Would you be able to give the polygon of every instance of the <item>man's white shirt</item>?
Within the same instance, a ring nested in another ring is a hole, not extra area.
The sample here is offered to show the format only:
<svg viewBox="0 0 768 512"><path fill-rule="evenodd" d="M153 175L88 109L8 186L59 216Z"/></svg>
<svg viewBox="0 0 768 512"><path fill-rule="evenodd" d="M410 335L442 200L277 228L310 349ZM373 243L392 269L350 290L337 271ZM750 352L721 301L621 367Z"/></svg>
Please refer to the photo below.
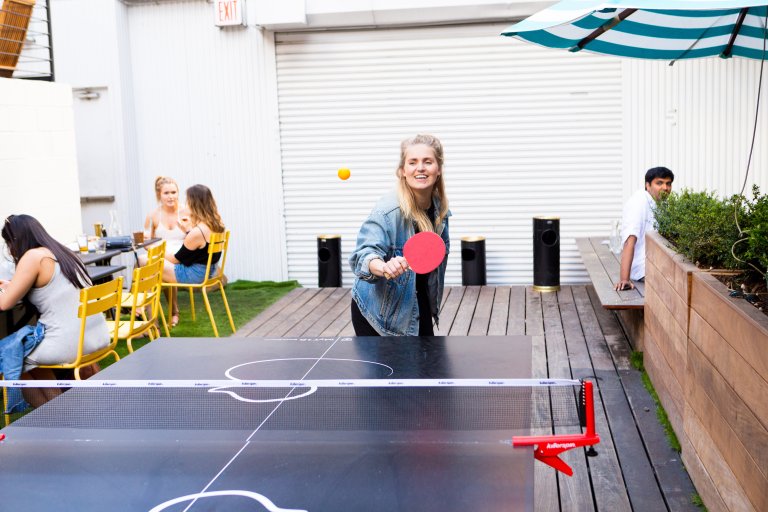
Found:
<svg viewBox="0 0 768 512"><path fill-rule="evenodd" d="M634 235L637 239L630 274L632 280L642 279L645 275L645 233L649 231L655 231L654 209L656 204L653 198L645 189L637 192L631 196L625 205L623 211L621 234L622 246L630 235Z"/></svg>

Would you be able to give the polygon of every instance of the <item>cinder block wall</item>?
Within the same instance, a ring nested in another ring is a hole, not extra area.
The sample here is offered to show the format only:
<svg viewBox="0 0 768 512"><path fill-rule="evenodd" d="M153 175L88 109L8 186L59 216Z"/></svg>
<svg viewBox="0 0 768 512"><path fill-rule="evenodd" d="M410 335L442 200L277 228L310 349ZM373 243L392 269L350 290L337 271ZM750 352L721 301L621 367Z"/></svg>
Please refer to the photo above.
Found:
<svg viewBox="0 0 768 512"><path fill-rule="evenodd" d="M80 212L79 191L71 87L63 84L14 79L0 79L0 222L9 214L27 213L37 217L46 228L55 238L64 243L74 241L77 234L83 231Z"/></svg>

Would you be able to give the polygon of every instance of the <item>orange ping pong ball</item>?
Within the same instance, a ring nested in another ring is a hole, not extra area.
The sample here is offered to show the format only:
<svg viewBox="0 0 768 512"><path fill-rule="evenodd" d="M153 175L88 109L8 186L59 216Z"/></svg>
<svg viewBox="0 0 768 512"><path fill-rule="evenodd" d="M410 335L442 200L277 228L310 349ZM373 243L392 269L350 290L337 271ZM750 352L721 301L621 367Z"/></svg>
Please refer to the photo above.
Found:
<svg viewBox="0 0 768 512"><path fill-rule="evenodd" d="M339 178L342 180L346 180L350 177L351 173L350 169L346 168L340 168L337 173Z"/></svg>

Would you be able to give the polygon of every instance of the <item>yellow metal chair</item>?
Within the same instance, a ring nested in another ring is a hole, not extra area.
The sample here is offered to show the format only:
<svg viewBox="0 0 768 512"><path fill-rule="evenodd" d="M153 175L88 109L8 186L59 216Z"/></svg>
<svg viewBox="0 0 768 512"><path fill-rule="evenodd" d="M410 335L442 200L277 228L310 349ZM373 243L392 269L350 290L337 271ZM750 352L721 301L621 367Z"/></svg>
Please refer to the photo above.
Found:
<svg viewBox="0 0 768 512"><path fill-rule="evenodd" d="M4 426L10 425L10 415L6 413L8 400L7 395L7 387L2 387L2 404L4 422ZM4 375L0 372L0 380L4 380Z"/></svg>
<svg viewBox="0 0 768 512"><path fill-rule="evenodd" d="M111 281L85 288L80 291L80 304L78 308L78 316L81 320L77 354L76 359L68 363L49 365L38 365L38 367L43 368L74 369L75 379L80 380L80 368L96 363L112 354L116 362L121 359L115 350L118 340L118 333L115 328L112 332L112 339L108 346L92 353L84 354L84 341L86 329L86 317L104 313L113 308L118 312L121 302L123 278L119 277Z"/></svg>
<svg viewBox="0 0 768 512"><path fill-rule="evenodd" d="M208 315L212 325L215 336L219 337L217 326L212 312L207 294L209 288L218 286L232 331L234 332L235 328L222 281L226 260L230 231L222 233L211 233L209 244L207 265L205 275L207 277L203 283L191 285L187 283L171 283L163 282L161 286L169 288L184 288L189 289L191 310L191 317L194 322L195 316L194 293L195 289L199 289L202 293ZM221 253L217 269L214 275L211 275L212 258L216 253ZM169 300L169 316L172 312L172 300Z"/></svg>
<svg viewBox="0 0 768 512"><path fill-rule="evenodd" d="M117 332L118 338L126 340L129 353L133 353L132 340L145 335L154 340L160 336L160 331L156 324L160 307L160 287L162 279L163 260L157 260L152 263L134 269L130 294L131 298L129 320L123 320L119 317L113 321L108 321L109 327ZM122 301L122 306L126 307L125 301ZM141 321L138 316L142 317Z"/></svg>
<svg viewBox="0 0 768 512"><path fill-rule="evenodd" d="M147 255L147 266L158 261L165 263L166 241L164 240L146 249ZM122 308L131 308L134 300L132 292L128 292L123 295ZM164 331L167 337L171 337L168 326L162 307L158 309L160 319L162 323ZM139 313L146 322L147 318L143 310L139 309ZM148 297L139 297L137 302L146 302ZM155 290L149 294L159 293L160 287ZM162 278L162 265L159 272ZM159 304L159 295L158 302Z"/></svg>

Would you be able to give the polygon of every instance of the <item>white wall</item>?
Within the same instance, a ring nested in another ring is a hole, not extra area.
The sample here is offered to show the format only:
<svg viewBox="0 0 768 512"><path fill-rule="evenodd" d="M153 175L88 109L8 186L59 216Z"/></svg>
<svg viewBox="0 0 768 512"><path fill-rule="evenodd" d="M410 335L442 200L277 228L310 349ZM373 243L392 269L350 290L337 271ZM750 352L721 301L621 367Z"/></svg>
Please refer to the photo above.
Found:
<svg viewBox="0 0 768 512"><path fill-rule="evenodd" d="M139 185L136 170L135 127L133 117L133 97L130 64L130 49L127 42L126 6L118 1L92 0L51 0L51 15L56 80L74 87L74 111L77 130L79 170L81 193L84 197L115 197L114 202L84 203L82 210L83 224L90 233L93 222L108 223L110 209L118 210L123 230L127 232L140 226L146 213L136 204ZM99 99L82 100L80 94L84 90L99 92Z"/></svg>
<svg viewBox="0 0 768 512"><path fill-rule="evenodd" d="M63 243L74 241L77 234L82 231L80 212L79 195L71 89L66 85L53 83L0 78L0 219L5 219L6 215L25 213L35 216L55 238Z"/></svg>
<svg viewBox="0 0 768 512"><path fill-rule="evenodd" d="M134 110L136 118L137 178L141 186L135 205L146 213L156 205L153 185L156 175L168 175L176 178L182 189L199 182L211 188L225 223L232 233L226 272L230 279L279 280L287 278L282 207L282 181L280 163L273 34L253 26L221 28L214 27L213 4L197 1L182 1L157 4L138 4L127 8L132 75L129 79L134 92Z"/></svg>
<svg viewBox="0 0 768 512"><path fill-rule="evenodd" d="M677 62L671 67L669 63L626 59L622 60L625 104L624 125L624 153L625 197L642 186L644 173L650 166L667 165L676 175L674 189L688 188L715 191L722 196L738 193L743 187L753 132L760 65L758 61L736 58L730 59L711 58ZM766 91L768 84L764 83L754 151L745 193L750 196L752 183L760 185L763 193L768 193L768 97Z"/></svg>

